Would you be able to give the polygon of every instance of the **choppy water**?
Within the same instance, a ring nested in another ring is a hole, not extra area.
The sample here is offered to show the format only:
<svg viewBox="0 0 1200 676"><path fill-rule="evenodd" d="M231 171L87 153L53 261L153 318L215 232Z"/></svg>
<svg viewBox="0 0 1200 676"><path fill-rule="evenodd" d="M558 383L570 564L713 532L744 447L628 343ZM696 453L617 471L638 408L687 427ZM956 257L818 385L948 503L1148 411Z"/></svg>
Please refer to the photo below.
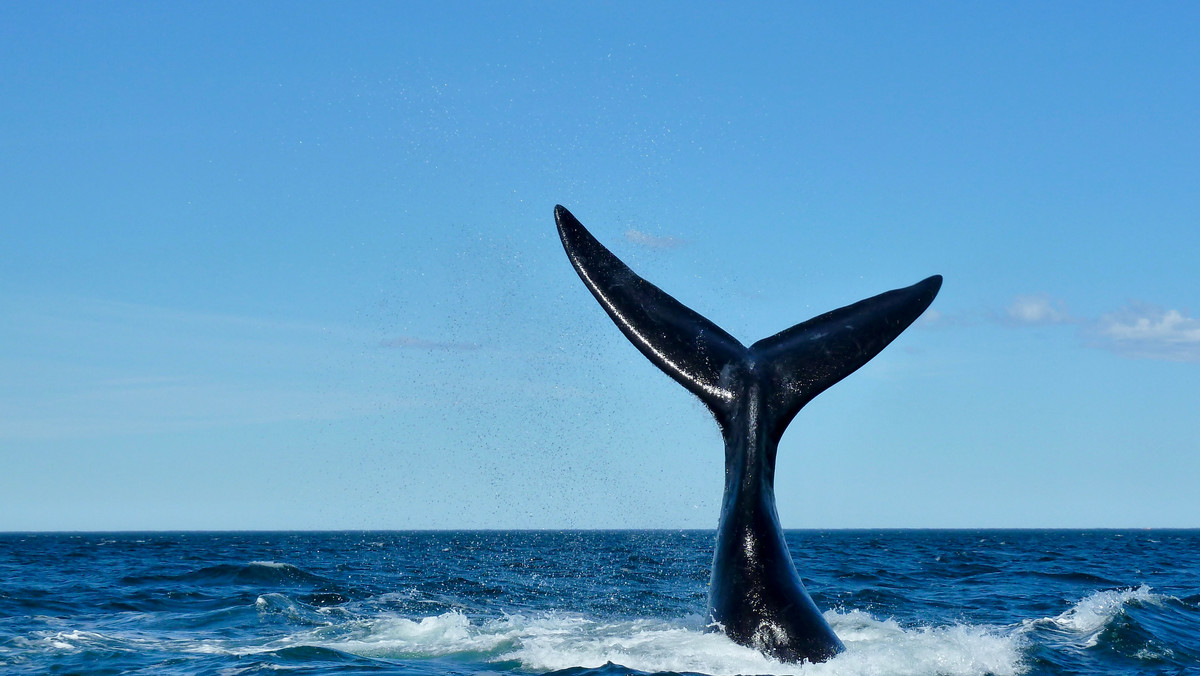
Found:
<svg viewBox="0 0 1200 676"><path fill-rule="evenodd" d="M713 537L712 532L463 532L0 534L0 673L127 673L236 674L284 670L300 673L495 674L672 672L846 674L1200 674L1200 531L790 531L787 540L808 587L848 649L846 653L822 665L783 665L702 629Z"/></svg>

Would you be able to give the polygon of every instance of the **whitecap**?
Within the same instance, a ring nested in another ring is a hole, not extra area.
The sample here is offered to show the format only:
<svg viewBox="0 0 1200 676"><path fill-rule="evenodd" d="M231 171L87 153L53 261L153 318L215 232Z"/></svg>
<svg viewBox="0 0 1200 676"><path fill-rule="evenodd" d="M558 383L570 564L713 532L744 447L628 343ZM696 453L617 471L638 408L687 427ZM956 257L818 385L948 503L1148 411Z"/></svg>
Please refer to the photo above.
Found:
<svg viewBox="0 0 1200 676"><path fill-rule="evenodd" d="M124 646L119 638L98 632L77 629L56 631L35 631L28 638L22 637L16 637L12 640L14 645L35 651L64 652L76 652L89 649L102 649L114 651L130 651L132 647Z"/></svg>
<svg viewBox="0 0 1200 676"><path fill-rule="evenodd" d="M484 663L519 663L523 671L540 672L577 667L598 667L610 662L644 672L694 672L716 676L739 674L789 674L823 676L912 676L937 674L945 676L1014 676L1026 670L1020 659L1025 640L1020 630L979 625L904 626L892 619L879 619L861 611L831 611L824 614L847 646L846 652L823 664L784 664L770 660L757 651L734 643L722 634L707 632L700 615L671 620L653 619L599 619L575 613L552 612L527 615L515 614L489 619L472 618L457 611L412 619L385 613L297 628L281 637L248 646L245 642L212 638L144 641L138 634L114 636L84 631L47 631L40 634L41 650L70 651L101 645L107 649L163 649L202 654L253 655L299 646L321 647L370 658L436 659L446 657ZM258 612L307 615L303 606L280 594L263 594L255 602Z"/></svg>
<svg viewBox="0 0 1200 676"><path fill-rule="evenodd" d="M277 593L267 593L258 596L254 604L256 611L262 615L277 614L282 616L293 622L323 626L329 626L333 622L321 611L300 603L283 594Z"/></svg>
<svg viewBox="0 0 1200 676"><path fill-rule="evenodd" d="M265 567L274 569L289 570L297 569L295 565L272 561L250 561L248 565Z"/></svg>
<svg viewBox="0 0 1200 676"><path fill-rule="evenodd" d="M1095 647L1100 636L1113 620L1123 613L1127 605L1132 602L1146 603L1158 605L1164 598L1160 595L1151 593L1151 587L1143 585L1136 588L1097 591L1075 603L1071 608L1054 617L1027 621L1021 627L1026 631L1039 628L1047 629L1063 638L1067 644L1083 648Z"/></svg>
<svg viewBox="0 0 1200 676"><path fill-rule="evenodd" d="M330 628L289 637L287 644L319 646L368 657L437 657L466 654L490 662L518 662L528 671L550 671L576 667L598 667L610 662L641 671L695 672L717 676L740 674L887 675L1008 676L1022 673L1021 651L1024 641L1012 632L993 627L966 625L906 628L891 620L880 620L860 611L825 614L846 644L847 652L823 664L785 664L770 660L754 649L738 645L721 634L706 632L699 616L673 621L643 619L602 621L570 613L551 613L534 616L511 615L498 619L473 622L457 611L415 620L384 616L362 621L349 633Z"/></svg>

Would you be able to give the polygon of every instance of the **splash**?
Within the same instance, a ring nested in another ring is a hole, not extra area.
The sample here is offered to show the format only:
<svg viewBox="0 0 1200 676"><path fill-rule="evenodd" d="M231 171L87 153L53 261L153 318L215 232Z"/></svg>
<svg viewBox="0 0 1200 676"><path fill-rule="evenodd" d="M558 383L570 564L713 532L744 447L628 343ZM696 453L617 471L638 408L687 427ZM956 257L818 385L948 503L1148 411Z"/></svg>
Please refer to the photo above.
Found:
<svg viewBox="0 0 1200 676"><path fill-rule="evenodd" d="M315 646L368 657L410 658L454 656L497 663L516 662L527 671L552 671L577 667L598 667L611 662L633 670L649 672L693 672L720 676L750 673L813 675L886 675L1005 676L1023 673L1020 636L996 628L965 625L905 628L892 620L879 620L859 611L841 613L830 611L825 615L846 643L847 652L823 664L783 664L768 659L756 651L736 644L723 635L705 632L699 616L676 621L648 620L600 621L576 614L510 615L499 619L474 622L457 611L415 620L391 617L379 617L354 623L345 636L334 636L332 627L289 637L287 644ZM263 648L277 650L288 646L277 644Z"/></svg>

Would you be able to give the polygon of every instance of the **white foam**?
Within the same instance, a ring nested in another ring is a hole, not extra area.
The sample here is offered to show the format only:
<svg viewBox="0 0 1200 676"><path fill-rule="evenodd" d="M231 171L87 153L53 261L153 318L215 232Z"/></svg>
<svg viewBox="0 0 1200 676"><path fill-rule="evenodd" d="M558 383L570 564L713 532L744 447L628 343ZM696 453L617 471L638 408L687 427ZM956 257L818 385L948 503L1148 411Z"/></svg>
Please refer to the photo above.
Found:
<svg viewBox="0 0 1200 676"><path fill-rule="evenodd" d="M278 638L249 645L243 640L208 637L199 640L148 636L139 632L99 633L65 628L37 633L13 646L21 652L70 652L98 648L109 650L161 650L224 655L252 655L300 646L322 647L372 658L431 659L444 658L475 663L519 663L522 671L541 672L577 667L598 667L610 662L644 672L695 672L717 676L740 674L792 674L818 676L985 676L1015 676L1026 671L1021 659L1030 621L1019 626L999 627L960 624L926 627L904 626L892 619L878 619L863 611L830 611L824 615L847 646L846 652L823 664L783 664L768 659L755 650L737 645L721 634L706 632L700 615L670 620L652 619L599 619L575 613L549 612L478 620L458 612L411 619L390 614L323 616L281 594L262 594L254 604L259 613L282 613L309 626L292 628ZM1095 593L1061 616L1037 621L1048 627L1074 627L1073 631L1094 631L1119 610L1108 610L1134 599L1147 600L1153 596L1145 589Z"/></svg>
<svg viewBox="0 0 1200 676"><path fill-rule="evenodd" d="M892 619L880 619L862 611L829 611L824 615L847 646L846 652L823 664L788 665L769 660L754 650L737 645L721 634L707 633L701 616L671 619L599 619L575 613L551 612L478 619L456 611L415 619L384 613L358 614L348 609L314 609L278 593L259 595L254 605L259 614L283 613L290 621L278 638L247 645L247 641L209 637L203 639L155 636L138 631L88 631L56 618L41 617L51 628L11 639L6 659L42 652L74 652L92 649L131 651L163 650L226 655L250 655L299 646L323 647L367 657L433 659L444 657L475 663L519 663L523 671L538 672L577 667L598 667L610 662L641 671L695 672L717 676L737 674L795 674L817 676L911 676L937 674L945 676L1016 676L1028 669L1021 659L1024 648L1031 643L1079 651L1096 645L1101 633L1132 604L1160 604L1168 598L1143 587L1093 592L1056 616L1029 620L1005 627L965 624L907 627ZM1147 648L1138 656L1147 660L1159 654Z"/></svg>
<svg viewBox="0 0 1200 676"><path fill-rule="evenodd" d="M965 676L989 674L1007 676L1023 673L1026 669L1021 659L1024 638L1000 627L958 624L936 627L903 628L893 620L878 620L861 611L831 612L824 614L848 648L845 653L824 664L809 666L805 674L915 675L934 674L949 676Z"/></svg>
<svg viewBox="0 0 1200 676"><path fill-rule="evenodd" d="M317 645L364 656L441 656L458 653L490 653L503 646L509 639L509 633L486 624L481 626L472 624L467 617L457 612L451 612L442 615L423 618L417 621L387 616L359 622L359 630L350 638L318 643Z"/></svg>
<svg viewBox="0 0 1200 676"><path fill-rule="evenodd" d="M944 627L905 629L892 620L878 620L860 611L844 613L829 612L826 616L847 645L847 652L824 664L783 664L768 659L755 650L737 645L723 635L705 632L698 616L674 622L658 620L598 621L574 614L554 613L531 617L516 615L475 623L456 611L415 621L387 616L361 622L351 635L335 637L326 629L290 637L289 645L314 645L365 656L380 657L434 657L459 654L491 662L518 661L526 671L546 671L577 667L598 667L610 661L638 671L689 671L720 676L736 674L785 674L898 676L938 674L949 676L1007 676L1022 673L1021 654L1022 638L991 627L953 625ZM266 649L285 647L277 644Z"/></svg>
<svg viewBox="0 0 1200 676"><path fill-rule="evenodd" d="M113 651L134 651L134 647L117 637L99 632L74 629L67 631L35 631L28 637L14 637L13 644L19 647L36 651L63 652L69 653L90 649L101 649Z"/></svg>
<svg viewBox="0 0 1200 676"><path fill-rule="evenodd" d="M260 614L280 614L294 622L320 626L327 626L332 624L334 620L330 616L343 614L344 610L336 613L334 609L316 608L298 603L284 594L274 593L268 593L256 597L255 608Z"/></svg>
<svg viewBox="0 0 1200 676"><path fill-rule="evenodd" d="M1151 593L1151 587L1143 585L1135 589L1108 590L1095 592L1074 604L1071 608L1055 617L1024 622L1023 628L1027 630L1040 627L1055 630L1069 642L1083 648L1090 648L1097 644L1100 636L1106 627L1123 612L1126 605L1131 602L1160 604L1164 598L1159 595Z"/></svg>

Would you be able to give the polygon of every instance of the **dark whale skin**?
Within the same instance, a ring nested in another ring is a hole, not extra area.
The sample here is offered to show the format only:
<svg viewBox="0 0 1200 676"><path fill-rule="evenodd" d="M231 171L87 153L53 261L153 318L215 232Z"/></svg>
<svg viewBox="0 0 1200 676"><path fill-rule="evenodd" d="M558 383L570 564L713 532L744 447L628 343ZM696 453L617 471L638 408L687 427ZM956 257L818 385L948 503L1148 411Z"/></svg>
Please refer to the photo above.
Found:
<svg viewBox="0 0 1200 676"><path fill-rule="evenodd" d="M805 589L788 550L775 506L774 475L778 442L789 423L807 402L872 359L925 311L939 291L943 279L936 275L908 287L894 290L824 314L746 347L726 332L636 274L595 239L567 209L558 205L554 212L562 245L577 273L623 334L653 363L702 400L716 418L725 442L725 485L709 589L710 627L768 656L786 662L822 662L846 650Z"/></svg>

